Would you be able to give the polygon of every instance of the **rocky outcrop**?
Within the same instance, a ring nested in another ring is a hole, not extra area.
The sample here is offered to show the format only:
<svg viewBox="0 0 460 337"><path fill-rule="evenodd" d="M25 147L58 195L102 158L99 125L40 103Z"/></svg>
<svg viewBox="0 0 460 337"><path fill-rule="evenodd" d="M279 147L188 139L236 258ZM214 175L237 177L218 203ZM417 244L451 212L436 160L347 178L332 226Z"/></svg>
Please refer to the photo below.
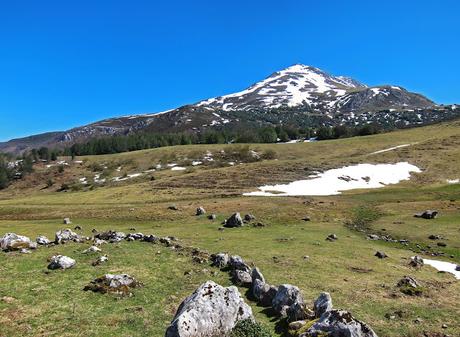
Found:
<svg viewBox="0 0 460 337"><path fill-rule="evenodd" d="M51 257L50 262L47 268L53 270L58 269L67 269L71 268L75 266L76 262L75 260L69 257L61 255L58 255Z"/></svg>
<svg viewBox="0 0 460 337"><path fill-rule="evenodd" d="M423 258L421 256L415 255L417 256L412 257L410 263L409 261L409 265L415 268L419 268L423 267L424 263Z"/></svg>
<svg viewBox="0 0 460 337"><path fill-rule="evenodd" d="M179 307L175 316L166 332L165 337L199 337L222 336L227 336L239 321L249 319L254 320L251 308L245 303L237 288L233 286L225 288L210 280L203 284L190 296L185 299Z"/></svg>
<svg viewBox="0 0 460 337"><path fill-rule="evenodd" d="M377 337L374 331L366 324L356 319L348 312L344 310L331 310L322 315L317 322L316 322L305 332L300 335L300 337L317 337L321 336L338 337Z"/></svg>
<svg viewBox="0 0 460 337"><path fill-rule="evenodd" d="M30 238L26 237L27 236L18 235L14 233L7 233L2 237L0 239L0 249L6 251L12 251L26 249L34 249L38 246L37 245L36 243L31 241Z"/></svg>

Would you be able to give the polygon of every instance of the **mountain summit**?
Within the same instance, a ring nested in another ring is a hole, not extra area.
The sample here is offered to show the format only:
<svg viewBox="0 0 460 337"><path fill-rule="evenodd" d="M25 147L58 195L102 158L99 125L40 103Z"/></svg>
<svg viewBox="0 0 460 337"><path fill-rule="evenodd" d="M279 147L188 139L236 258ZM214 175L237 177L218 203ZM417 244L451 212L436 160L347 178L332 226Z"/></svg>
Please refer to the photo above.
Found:
<svg viewBox="0 0 460 337"><path fill-rule="evenodd" d="M420 95L410 93L402 88L395 86L379 86L371 88L351 78L342 76L333 76L315 67L300 64L296 64L276 73L240 92L206 100L198 103L197 106L227 111L234 110L240 110L244 111L263 108L270 109L275 109L283 106L294 107L303 105L330 114L338 111L343 112L352 112L377 108L401 108L410 106L419 108L434 106L433 102Z"/></svg>
<svg viewBox="0 0 460 337"><path fill-rule="evenodd" d="M429 123L446 119L456 113L455 106L450 107L440 106L422 95L410 92L400 86L388 85L370 87L352 78L341 76L334 76L314 67L300 64L296 64L277 72L239 92L205 100L161 113L136 115L108 119L62 132L53 132L0 143L0 151L19 152L41 146L53 147L66 146L73 143L86 141L91 138L112 135L124 135L142 132L200 132L207 129L239 128L244 127L285 124L306 127L317 127L323 125L358 125L377 123L385 127L404 127Z"/></svg>

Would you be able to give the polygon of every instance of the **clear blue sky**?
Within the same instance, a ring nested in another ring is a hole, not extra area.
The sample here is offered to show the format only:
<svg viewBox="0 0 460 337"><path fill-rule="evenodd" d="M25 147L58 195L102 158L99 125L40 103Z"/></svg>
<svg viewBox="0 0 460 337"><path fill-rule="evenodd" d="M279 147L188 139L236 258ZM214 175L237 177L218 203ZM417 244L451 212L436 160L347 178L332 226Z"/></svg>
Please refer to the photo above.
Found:
<svg viewBox="0 0 460 337"><path fill-rule="evenodd" d="M337 75L347 75L371 85L391 83L422 93L440 103L460 103L460 27L459 22L460 4L457 0L318 1L301 0L229 1L135 1L97 0L61 1L0 1L0 140L54 130L61 130L109 117L136 113L161 111L206 98L240 90L282 68L297 63L312 65Z"/></svg>

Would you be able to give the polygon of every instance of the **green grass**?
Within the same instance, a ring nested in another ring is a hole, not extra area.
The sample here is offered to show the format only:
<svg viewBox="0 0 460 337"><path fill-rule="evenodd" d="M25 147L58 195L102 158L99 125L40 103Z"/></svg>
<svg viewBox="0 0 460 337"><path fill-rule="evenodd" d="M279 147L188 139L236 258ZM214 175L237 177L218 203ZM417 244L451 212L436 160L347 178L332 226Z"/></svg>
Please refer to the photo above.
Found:
<svg viewBox="0 0 460 337"><path fill-rule="evenodd" d="M460 163L460 123L445 124L366 137L305 144L249 145L254 151L276 151L276 158L232 166L208 165L181 172L166 170L153 173L156 179L152 181L147 177L76 192L57 192L41 188L49 174L44 168L0 193L0 233L13 232L34 237L43 234L53 237L56 230L63 228L62 218L71 217L74 223L82 226L84 235L91 235L91 229L128 231L132 227L146 234L178 236L185 244L204 249L212 253L224 251L239 255L260 268L269 282L274 284L289 283L300 286L307 302L311 304L321 291L331 292L335 307L348 309L358 318L370 324L380 336L420 336L422 331L447 333L453 336L460 334L459 319L460 285L451 275L438 273L428 265L417 271L408 266L413 247L367 240L364 233L349 228L346 224L356 224L368 230L408 239L414 244L435 245L427 236L434 233L446 237L447 248L435 248L447 255L439 259L460 262L460 243L459 218L460 185L446 185L446 179L458 178ZM10 304L0 301L0 335L11 336L162 336L179 303L204 281L211 279L223 285L230 285L229 276L209 266L193 264L190 258L157 245L135 242L124 242L120 244L103 246L103 253L109 255L109 264L91 267L93 257L80 254L87 245L72 244L49 248L41 248L31 254L0 254L0 297L11 296L17 300ZM349 191L339 196L323 197L242 197L241 193L267 183L285 182L306 177L314 170L361 162L391 162L408 161L421 167L424 172L403 183L378 190ZM73 165L57 178L61 182L92 174L92 167L107 162L110 167L123 163L126 173L140 172L160 161L194 159L206 153L232 149L232 145L205 145L165 148L113 155L85 157L83 165ZM144 283L144 287L134 290L134 296L122 299L81 291L86 283L105 272L126 272ZM222 221L235 211L254 214L266 226L218 230ZM57 253L69 255L77 260L77 266L70 270L45 273L48 257ZM422 296L409 296L400 292L396 284L406 274L419 279L424 289ZM264 309L250 302L257 319L275 336L281 336L278 321L266 315ZM430 208L438 209L442 214L437 220L413 219L413 213ZM219 216L215 221L193 215L198 205ZM418 144L375 156L370 152L405 143ZM403 309L405 316L391 321L384 315ZM375 250L383 250L389 257L383 260L374 257ZM335 243L324 239L333 232L340 238ZM168 210L172 202L179 207L179 211ZM412 322L418 317L424 319L419 325ZM306 215L312 219L309 223L302 220ZM441 324L447 324L449 329L441 329Z"/></svg>

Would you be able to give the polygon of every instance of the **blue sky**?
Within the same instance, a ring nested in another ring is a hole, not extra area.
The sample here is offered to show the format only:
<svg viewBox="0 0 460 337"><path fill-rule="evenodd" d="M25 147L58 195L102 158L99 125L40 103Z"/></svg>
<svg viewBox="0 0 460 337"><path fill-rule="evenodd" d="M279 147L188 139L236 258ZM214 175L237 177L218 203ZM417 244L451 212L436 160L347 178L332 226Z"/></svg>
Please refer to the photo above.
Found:
<svg viewBox="0 0 460 337"><path fill-rule="evenodd" d="M261 1L180 1L176 0L162 1L95 1L0 1L0 140L54 130L62 130L105 118L129 114L161 111L203 99L240 90L280 69L296 63L312 65L336 75L347 75L371 85L392 83L426 95L439 103L460 103L460 26L458 22L459 2L446 0L366 1L311 1L307 0Z"/></svg>

